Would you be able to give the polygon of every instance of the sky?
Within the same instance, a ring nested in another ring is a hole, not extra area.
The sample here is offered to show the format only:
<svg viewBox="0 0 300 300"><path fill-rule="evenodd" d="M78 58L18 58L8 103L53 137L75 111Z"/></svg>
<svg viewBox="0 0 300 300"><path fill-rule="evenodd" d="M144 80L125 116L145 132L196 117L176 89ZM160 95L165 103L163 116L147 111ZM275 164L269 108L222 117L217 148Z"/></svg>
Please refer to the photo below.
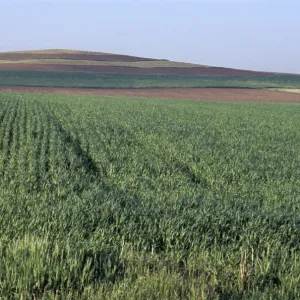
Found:
<svg viewBox="0 0 300 300"><path fill-rule="evenodd" d="M0 51L43 49L70 49L87 50L165 59L225 67L229 67L254 70L300 73L300 0L187 0L183 1L161 0L61 0L0 0Z"/></svg>

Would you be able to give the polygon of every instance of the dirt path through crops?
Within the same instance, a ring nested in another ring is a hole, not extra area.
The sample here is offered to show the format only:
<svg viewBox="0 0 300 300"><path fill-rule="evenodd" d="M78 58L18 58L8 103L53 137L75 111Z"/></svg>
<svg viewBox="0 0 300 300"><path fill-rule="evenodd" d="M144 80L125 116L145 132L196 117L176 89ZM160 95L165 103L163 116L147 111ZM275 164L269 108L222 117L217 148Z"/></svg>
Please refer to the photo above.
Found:
<svg viewBox="0 0 300 300"><path fill-rule="evenodd" d="M219 101L244 102L289 102L300 103L300 94L269 90L236 89L228 88L224 89L216 88L159 88L137 89L114 89L66 88L23 87L22 87L0 86L0 91L13 92L23 92L36 93L57 94L91 95L108 96L140 97L155 98L179 99L188 100Z"/></svg>

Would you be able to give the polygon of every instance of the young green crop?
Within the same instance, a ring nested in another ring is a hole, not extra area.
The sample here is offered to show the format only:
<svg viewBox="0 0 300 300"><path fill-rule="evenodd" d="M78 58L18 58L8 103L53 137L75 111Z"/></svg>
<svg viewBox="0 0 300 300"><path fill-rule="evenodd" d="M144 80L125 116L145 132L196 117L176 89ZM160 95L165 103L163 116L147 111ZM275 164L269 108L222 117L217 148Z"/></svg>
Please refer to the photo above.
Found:
<svg viewBox="0 0 300 300"><path fill-rule="evenodd" d="M300 107L294 104L209 103L202 102L50 95L0 93L0 102L0 296L4 299L274 299L298 299L300 295L300 153Z"/></svg>

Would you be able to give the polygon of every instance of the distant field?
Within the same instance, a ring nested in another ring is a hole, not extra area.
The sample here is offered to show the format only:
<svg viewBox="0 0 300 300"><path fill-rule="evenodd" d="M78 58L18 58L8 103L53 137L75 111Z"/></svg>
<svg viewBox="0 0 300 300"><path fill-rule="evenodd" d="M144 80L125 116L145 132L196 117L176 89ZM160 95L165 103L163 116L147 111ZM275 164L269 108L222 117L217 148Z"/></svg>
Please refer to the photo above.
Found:
<svg viewBox="0 0 300 300"><path fill-rule="evenodd" d="M31 93L65 95L83 95L117 97L126 99L127 98L144 98L163 99L167 100L172 99L202 101L206 101L239 102L268 102L291 103L300 103L300 94L294 93L288 93L275 90L265 89L224 88L152 88L132 89L128 88L124 89L118 89L114 88L110 89L104 88L67 88L24 86L0 86L0 92L8 92Z"/></svg>
<svg viewBox="0 0 300 300"><path fill-rule="evenodd" d="M300 155L300 109L298 104L211 103L203 102L80 96L0 93L0 252L0 299L116 299L170 299L279 299L283 300L300 299Z"/></svg>
<svg viewBox="0 0 300 300"><path fill-rule="evenodd" d="M157 87L178 88L204 88L208 87L223 88L285 88L300 89L300 75L283 75L261 76L191 76L171 75L115 74L91 72L84 72L30 71L0 70L0 85L33 86L56 87L69 87L92 88L159 88Z"/></svg>
<svg viewBox="0 0 300 300"><path fill-rule="evenodd" d="M111 66L115 66L136 67L143 68L166 67L164 68L173 67L188 68L195 67L199 67L200 65L197 65L188 63L168 61L144 61L130 62L108 61L97 61L85 60L51 59L38 59L16 60L8 60L0 59L0 64L47 64L70 65L88 65ZM207 67L202 65L200 67Z"/></svg>
<svg viewBox="0 0 300 300"><path fill-rule="evenodd" d="M160 59L147 58L134 56L114 54L93 53L77 51L70 52L68 51L56 52L55 50L53 53L49 52L44 53L42 52L36 52L0 52L0 59L7 60L20 60L43 59L61 59L78 60L101 61L124 61L128 62L141 61L156 61Z"/></svg>
<svg viewBox="0 0 300 300"><path fill-rule="evenodd" d="M17 51L3 52L6 53L16 53L35 54L89 54L96 54L94 55L101 54L101 55L110 54L110 53L99 52L87 51L78 50L64 49L45 49L43 50L31 50Z"/></svg>
<svg viewBox="0 0 300 300"><path fill-rule="evenodd" d="M144 88L216 88L259 89L282 89L295 91L300 89L300 75L272 73L200 65L188 63L126 55L63 49L4 52L0 53L0 86L46 87L59 88L135 89Z"/></svg>

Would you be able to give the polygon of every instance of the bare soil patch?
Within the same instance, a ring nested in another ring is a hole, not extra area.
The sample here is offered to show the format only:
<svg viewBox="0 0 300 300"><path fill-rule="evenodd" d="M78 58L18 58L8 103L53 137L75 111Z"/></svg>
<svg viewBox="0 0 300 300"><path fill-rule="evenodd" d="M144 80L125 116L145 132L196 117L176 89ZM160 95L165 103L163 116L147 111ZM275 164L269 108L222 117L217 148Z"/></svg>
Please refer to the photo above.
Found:
<svg viewBox="0 0 300 300"><path fill-rule="evenodd" d="M272 89L275 90L284 92L293 93L298 93L296 94L300 93L300 89Z"/></svg>
<svg viewBox="0 0 300 300"><path fill-rule="evenodd" d="M68 71L97 72L108 73L131 74L147 74L178 75L210 76L264 76L271 75L274 73L261 72L215 67L153 67L149 68L139 67L110 66L90 65L81 65L59 64L47 64L5 63L0 64L0 70L9 70L52 71Z"/></svg>
<svg viewBox="0 0 300 300"><path fill-rule="evenodd" d="M58 94L85 95L113 96L126 97L135 97L158 98L190 100L215 101L242 102L287 102L300 103L300 94L283 92L270 90L233 89L228 88L224 89L208 88L160 88L138 89L95 89L61 88L26 87L8 86L0 86L0 91L11 92L24 92L35 93Z"/></svg>

